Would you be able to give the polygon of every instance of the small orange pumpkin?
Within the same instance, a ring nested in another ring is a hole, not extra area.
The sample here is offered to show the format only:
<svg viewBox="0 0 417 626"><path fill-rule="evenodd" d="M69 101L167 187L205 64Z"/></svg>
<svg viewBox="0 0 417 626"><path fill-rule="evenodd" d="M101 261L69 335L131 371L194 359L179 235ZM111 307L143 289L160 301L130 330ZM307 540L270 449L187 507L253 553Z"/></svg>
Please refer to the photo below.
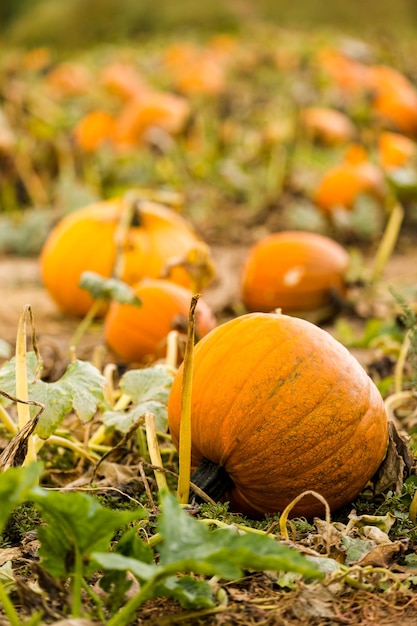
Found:
<svg viewBox="0 0 417 626"><path fill-rule="evenodd" d="M342 246L331 239L320 234L301 231L285 231L266 236L251 248L244 263L242 274L242 300L249 311L269 312L280 307L284 313L296 313L300 315L308 311L331 308L335 301L333 296L345 294L345 277L349 262L349 255Z"/></svg>
<svg viewBox="0 0 417 626"><path fill-rule="evenodd" d="M300 119L302 126L309 137L326 145L333 146L352 140L356 131L355 126L348 116L338 110L327 107L309 107L301 111Z"/></svg>
<svg viewBox="0 0 417 626"><path fill-rule="evenodd" d="M122 304L113 301L105 317L104 336L107 344L118 357L125 363L147 363L166 356L166 339L169 332L174 329L187 334L188 315L192 294L191 290L166 280L156 279L145 279L132 286L135 294L142 302L141 306ZM201 338L216 326L215 318L210 308L204 300L200 297L196 311L196 337Z"/></svg>
<svg viewBox="0 0 417 626"><path fill-rule="evenodd" d="M333 511L348 504L359 494L378 469L385 456L388 440L388 425L383 401L375 385L358 362L345 347L324 330L304 320L280 314L253 313L238 317L217 327L196 344L194 355L193 386L191 413L192 453L193 481L210 495L221 489L214 498L230 501L231 510L255 517L279 512L304 490L315 490L326 498ZM174 380L168 403L169 428L174 444L179 446L183 368L181 364ZM308 495L293 508L292 514L312 517L323 513L323 505Z"/></svg>
<svg viewBox="0 0 417 626"><path fill-rule="evenodd" d="M93 301L88 292L78 286L83 271L93 271L104 277L111 276L115 264L117 249L115 238L124 212L129 209L128 202L121 199L113 199L92 204L77 210L62 219L49 234L40 255L40 270L43 283L49 293L63 312L77 316L85 315ZM163 274L169 262L204 244L191 225L181 215L165 206L149 202L133 200L134 204L130 222L121 245L121 266L120 278L129 284L133 284L144 277L158 277ZM190 274L184 267L177 265L170 269L168 279L188 287L192 281Z"/></svg>
<svg viewBox="0 0 417 626"><path fill-rule="evenodd" d="M417 136L417 89L406 77L393 68L381 65L377 65L372 68L371 81L373 91L372 108L378 118L389 125L393 130L414 136Z"/></svg>
<svg viewBox="0 0 417 626"><path fill-rule="evenodd" d="M408 137L398 133L387 131L382 131L378 138L378 143L377 147L379 163L384 170L390 170L406 166L413 162L417 155L417 143Z"/></svg>
<svg viewBox="0 0 417 626"><path fill-rule="evenodd" d="M367 193L379 199L383 197L385 192L385 182L383 174L378 166L368 160L366 153L361 146L353 144L348 148L344 159L325 172L321 178L314 192L314 201L323 210L330 213L336 208L351 209L359 195Z"/></svg>

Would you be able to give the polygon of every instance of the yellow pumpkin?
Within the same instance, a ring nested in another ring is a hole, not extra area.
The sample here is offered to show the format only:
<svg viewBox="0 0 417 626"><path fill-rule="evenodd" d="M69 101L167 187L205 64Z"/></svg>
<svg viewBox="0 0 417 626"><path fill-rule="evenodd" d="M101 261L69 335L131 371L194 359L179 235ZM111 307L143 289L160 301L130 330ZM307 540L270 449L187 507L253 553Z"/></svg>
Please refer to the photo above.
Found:
<svg viewBox="0 0 417 626"><path fill-rule="evenodd" d="M93 301L87 291L79 287L80 275L86 271L96 272L104 277L110 277L113 271L118 247L115 240L122 217L127 208L127 202L121 199L114 199L90 205L75 211L62 219L51 232L46 241L40 256L40 270L43 284L60 309L65 313L76 316L84 316L91 306ZM160 277L172 260L183 256L196 247L205 245L187 220L173 210L159 204L141 201L135 204L130 224L126 229L121 246L121 265L120 278L130 285L145 277ZM176 265L169 270L168 278L174 282L190 288L191 282L190 273L182 266Z"/></svg>

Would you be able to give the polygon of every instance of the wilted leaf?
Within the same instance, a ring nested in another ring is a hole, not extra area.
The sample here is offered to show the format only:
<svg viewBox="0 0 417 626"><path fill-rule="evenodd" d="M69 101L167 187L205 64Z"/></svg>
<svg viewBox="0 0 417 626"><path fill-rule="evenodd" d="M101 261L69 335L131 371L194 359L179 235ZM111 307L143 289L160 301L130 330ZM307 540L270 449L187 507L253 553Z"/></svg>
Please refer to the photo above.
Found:
<svg viewBox="0 0 417 626"><path fill-rule="evenodd" d="M105 278L94 272L83 272L80 281L80 286L88 291L92 297L96 299L115 300L122 304L128 304L137 306L141 306L141 301L135 294L133 290L129 285L118 279L114 278Z"/></svg>

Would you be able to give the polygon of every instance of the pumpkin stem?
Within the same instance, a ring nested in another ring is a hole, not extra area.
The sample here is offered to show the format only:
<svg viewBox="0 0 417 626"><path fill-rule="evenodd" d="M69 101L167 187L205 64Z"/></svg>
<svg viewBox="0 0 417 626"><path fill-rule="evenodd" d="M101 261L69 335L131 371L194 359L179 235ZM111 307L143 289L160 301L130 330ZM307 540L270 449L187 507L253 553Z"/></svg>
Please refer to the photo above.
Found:
<svg viewBox="0 0 417 626"><path fill-rule="evenodd" d="M234 487L234 484L232 480L224 467L217 464L204 457L198 466L191 475L191 483L196 485L208 496L215 501L219 501L226 492ZM194 502L201 503L206 501L197 494L194 498Z"/></svg>

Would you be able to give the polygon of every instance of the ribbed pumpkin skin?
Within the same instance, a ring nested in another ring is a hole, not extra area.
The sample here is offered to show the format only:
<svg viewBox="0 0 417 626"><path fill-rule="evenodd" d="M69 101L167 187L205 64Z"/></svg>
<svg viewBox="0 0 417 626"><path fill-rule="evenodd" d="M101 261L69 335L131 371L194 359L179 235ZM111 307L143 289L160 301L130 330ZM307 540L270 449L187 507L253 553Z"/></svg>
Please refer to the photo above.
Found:
<svg viewBox="0 0 417 626"><path fill-rule="evenodd" d="M253 313L241 316L216 328L198 343L195 349L192 400L192 466L196 468L203 458L223 466L236 486L224 497L231 502L231 509L254 517L281 511L296 496L305 490L317 490L327 499L333 511L352 501L360 492L379 467L385 455L388 437L388 427L383 401L376 387L354 357L327 332L304 320L280 314ZM183 366L180 366L174 381L168 404L169 426L174 444L178 447ZM323 506L311 496L301 499L291 514L311 516L323 513Z"/></svg>
<svg viewBox="0 0 417 626"><path fill-rule="evenodd" d="M123 202L117 199L92 204L78 210L62 219L51 232L44 246L40 256L41 277L45 287L62 311L73 316L83 316L89 309L93 301L87 291L77 286L83 271L95 271L104 277L110 277L117 252L114 237L123 208ZM124 248L122 279L130 285L145 277L159 277L169 258L182 256L197 243L201 241L187 221L174 211L162 206L148 202L140 204L140 225L130 227ZM185 286L190 286L189 276L183 268L173 268L169 279Z"/></svg>
<svg viewBox="0 0 417 626"><path fill-rule="evenodd" d="M184 320L186 333L189 309L192 296L192 292L186 288L164 280L145 279L132 286L136 294L141 300L143 304L139 307L113 302L110 307L105 319L104 334L107 345L125 362L147 362L166 356L166 338L169 332ZM201 338L216 326L216 321L212 312L205 301L200 298L197 305L196 314L196 335Z"/></svg>
<svg viewBox="0 0 417 626"><path fill-rule="evenodd" d="M310 311L331 304L332 290L342 295L345 291L345 275L348 267L349 257L345 249L336 242L322 235L299 231L286 231L267 236L259 242L249 251L242 270L241 287L242 300L249 311L269 312L280 307L284 313Z"/></svg>

